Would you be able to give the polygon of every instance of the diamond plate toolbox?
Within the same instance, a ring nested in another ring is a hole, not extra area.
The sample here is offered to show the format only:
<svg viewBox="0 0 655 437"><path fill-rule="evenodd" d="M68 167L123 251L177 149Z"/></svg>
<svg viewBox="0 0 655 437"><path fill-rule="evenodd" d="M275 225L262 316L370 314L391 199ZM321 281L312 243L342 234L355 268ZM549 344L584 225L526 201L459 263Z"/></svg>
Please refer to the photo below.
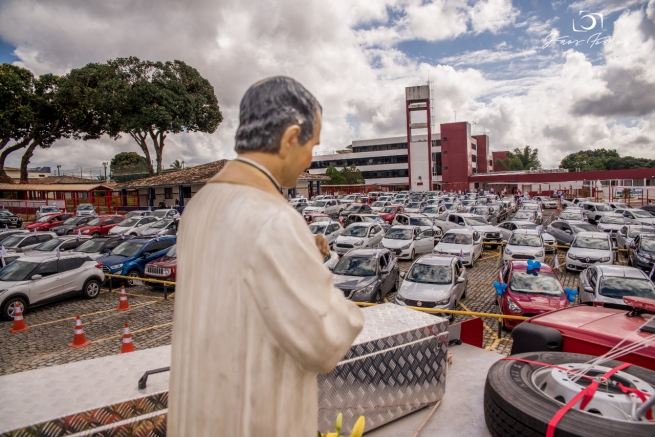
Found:
<svg viewBox="0 0 655 437"><path fill-rule="evenodd" d="M438 401L443 397L445 390L448 342L448 323L446 319L388 303L362 309L365 321L363 329L343 359L331 373L318 376L319 402L319 430L332 429L338 412L343 412L343 424L342 435L349 433L359 415L366 416L366 431L371 430Z"/></svg>

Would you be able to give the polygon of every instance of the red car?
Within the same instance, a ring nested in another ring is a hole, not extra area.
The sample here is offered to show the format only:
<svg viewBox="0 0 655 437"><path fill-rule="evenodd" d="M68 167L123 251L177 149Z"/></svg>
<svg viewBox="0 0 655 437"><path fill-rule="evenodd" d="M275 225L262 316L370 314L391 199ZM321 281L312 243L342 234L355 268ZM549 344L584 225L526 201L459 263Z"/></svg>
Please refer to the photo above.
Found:
<svg viewBox="0 0 655 437"><path fill-rule="evenodd" d="M501 314L529 317L551 311L568 307L570 302L556 273L547 265L541 263L540 268L528 271L528 263L524 261L508 261L499 272L499 284L508 284L497 298ZM522 322L517 320L504 319L505 328L512 329Z"/></svg>
<svg viewBox="0 0 655 437"><path fill-rule="evenodd" d="M54 227L62 224L66 220L72 217L72 214L52 213L43 216L32 223L25 226L25 230L35 231L47 231Z"/></svg>
<svg viewBox="0 0 655 437"><path fill-rule="evenodd" d="M152 261L145 266L144 275L147 278L162 280L166 280L174 282L176 279L177 258L176 253L176 245L172 245L163 257L156 260ZM154 283L147 283L150 285L157 286L160 284Z"/></svg>
<svg viewBox="0 0 655 437"><path fill-rule="evenodd" d="M397 213L404 213L404 206L400 205L391 205L383 208L378 214L385 222L391 224Z"/></svg>
<svg viewBox="0 0 655 437"><path fill-rule="evenodd" d="M89 235L93 236L102 235L107 235L111 229L124 220L125 220L125 216L119 216L113 215L111 216L101 216L89 222L84 226L79 227L74 230L73 234L77 234L78 230L82 235Z"/></svg>
<svg viewBox="0 0 655 437"><path fill-rule="evenodd" d="M358 196L354 202L354 203L363 204L370 204L374 203L374 199L370 197L366 196L360 196L359 198Z"/></svg>

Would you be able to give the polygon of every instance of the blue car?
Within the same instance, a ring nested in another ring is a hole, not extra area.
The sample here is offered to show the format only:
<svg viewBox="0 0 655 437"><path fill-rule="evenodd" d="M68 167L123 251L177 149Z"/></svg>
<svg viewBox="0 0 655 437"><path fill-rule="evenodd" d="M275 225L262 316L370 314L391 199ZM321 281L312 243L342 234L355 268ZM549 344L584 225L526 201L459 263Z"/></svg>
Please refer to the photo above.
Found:
<svg viewBox="0 0 655 437"><path fill-rule="evenodd" d="M103 265L102 269L105 274L107 273L136 278L143 277L146 264L165 255L170 247L176 243L176 236L166 236L157 238L133 238L120 244L109 253L97 259ZM133 280L126 280L126 283L129 287L135 285Z"/></svg>

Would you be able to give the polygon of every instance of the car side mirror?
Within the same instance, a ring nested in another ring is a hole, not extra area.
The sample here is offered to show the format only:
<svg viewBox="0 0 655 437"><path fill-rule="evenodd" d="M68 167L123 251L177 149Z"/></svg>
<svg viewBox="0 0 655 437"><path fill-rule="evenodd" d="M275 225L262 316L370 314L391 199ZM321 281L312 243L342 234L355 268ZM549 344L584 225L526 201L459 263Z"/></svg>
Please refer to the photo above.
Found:
<svg viewBox="0 0 655 437"><path fill-rule="evenodd" d="M466 279L462 276L459 276L456 281L456 283L463 283L465 280Z"/></svg>
<svg viewBox="0 0 655 437"><path fill-rule="evenodd" d="M589 293L593 293L594 291L592 287L586 286L585 285L584 290L585 292Z"/></svg>
<svg viewBox="0 0 655 437"><path fill-rule="evenodd" d="M32 280L38 280L42 279L43 276L40 274L36 274L31 277Z"/></svg>

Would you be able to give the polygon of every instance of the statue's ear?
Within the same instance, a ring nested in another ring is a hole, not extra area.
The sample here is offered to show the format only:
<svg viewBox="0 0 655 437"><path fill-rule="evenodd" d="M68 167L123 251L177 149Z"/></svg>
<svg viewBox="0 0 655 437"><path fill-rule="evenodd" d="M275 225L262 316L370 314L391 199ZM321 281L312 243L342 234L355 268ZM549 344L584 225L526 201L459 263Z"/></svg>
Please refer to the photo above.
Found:
<svg viewBox="0 0 655 437"><path fill-rule="evenodd" d="M299 136L301 132L301 129L299 125L293 125L286 128L280 140L279 154L282 159L286 158L293 148L300 146L299 141Z"/></svg>

